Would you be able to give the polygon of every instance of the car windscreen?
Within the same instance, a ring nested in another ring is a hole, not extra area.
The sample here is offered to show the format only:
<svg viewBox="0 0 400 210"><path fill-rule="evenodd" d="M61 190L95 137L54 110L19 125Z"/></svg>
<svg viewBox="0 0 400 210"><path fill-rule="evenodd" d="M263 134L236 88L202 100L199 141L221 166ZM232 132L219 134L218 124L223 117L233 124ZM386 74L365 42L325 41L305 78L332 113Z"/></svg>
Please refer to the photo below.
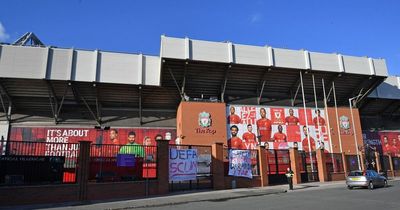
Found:
<svg viewBox="0 0 400 210"><path fill-rule="evenodd" d="M363 176L363 173L359 171L353 171L349 173L349 176Z"/></svg>

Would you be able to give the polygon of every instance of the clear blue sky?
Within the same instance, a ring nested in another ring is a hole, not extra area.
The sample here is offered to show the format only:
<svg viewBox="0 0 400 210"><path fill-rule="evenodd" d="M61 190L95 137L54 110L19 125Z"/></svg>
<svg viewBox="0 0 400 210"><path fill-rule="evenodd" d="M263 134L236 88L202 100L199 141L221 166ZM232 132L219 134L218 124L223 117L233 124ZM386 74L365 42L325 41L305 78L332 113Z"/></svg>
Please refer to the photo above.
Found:
<svg viewBox="0 0 400 210"><path fill-rule="evenodd" d="M12 42L26 32L34 32L45 44L60 47L73 47L81 49L94 49L159 55L160 34L182 38L186 36L195 39L215 41L230 41L236 43L262 46L267 45L292 49L305 49L311 51L331 53L336 52L347 55L362 56L367 56L375 58L385 58L390 75L400 75L400 0L292 0L258 1L242 0L232 1L204 0L198 1L170 0L158 1L148 0L140 1L116 0L112 1L98 0L33 0L29 1L19 0L0 0L0 41Z"/></svg>

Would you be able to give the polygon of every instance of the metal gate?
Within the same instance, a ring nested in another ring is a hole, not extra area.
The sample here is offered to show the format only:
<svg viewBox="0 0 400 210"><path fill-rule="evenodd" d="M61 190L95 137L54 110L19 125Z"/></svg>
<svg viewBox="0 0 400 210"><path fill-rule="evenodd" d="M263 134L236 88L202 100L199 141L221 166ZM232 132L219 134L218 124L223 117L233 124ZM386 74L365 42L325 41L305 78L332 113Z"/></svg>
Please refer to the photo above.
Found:
<svg viewBox="0 0 400 210"><path fill-rule="evenodd" d="M317 161L316 157L316 153L314 152L311 153L311 158L309 152L299 151L300 163L301 182L303 183L308 182L315 182L319 181L318 172Z"/></svg>
<svg viewBox="0 0 400 210"><path fill-rule="evenodd" d="M387 175L387 171L388 171L392 170L390 168L389 156L385 155L381 155L383 156L380 156L381 160L381 163L382 169L381 169L385 177L386 176L387 178L388 173Z"/></svg>
<svg viewBox="0 0 400 210"><path fill-rule="evenodd" d="M342 155L341 153L324 153L326 161L325 163L326 165L326 172L328 175L328 181L332 181L332 175L336 173L344 173L344 169Z"/></svg>
<svg viewBox="0 0 400 210"><path fill-rule="evenodd" d="M377 169L376 164L376 156L374 151L370 149L365 149L365 166L367 170L375 170ZM381 158L381 162L382 164L382 160Z"/></svg>
<svg viewBox="0 0 400 210"><path fill-rule="evenodd" d="M348 171L360 170L362 168L360 167L359 167L358 163L358 159L357 155L345 155L347 166ZM371 165L371 168L373 164L374 166L375 161L372 162L367 165Z"/></svg>
<svg viewBox="0 0 400 210"><path fill-rule="evenodd" d="M268 176L269 184L273 185L276 184L283 184L287 183L287 179L285 175L287 168L290 168L290 159L289 150L268 150L267 152L268 168Z"/></svg>
<svg viewBox="0 0 400 210"><path fill-rule="evenodd" d="M196 180L180 181L169 181L169 191L173 192L176 191L194 190L209 189L213 189L212 165L211 150L211 146L193 145L169 145L169 148L184 149L197 149L198 160L197 164L198 170L197 168L197 173Z"/></svg>

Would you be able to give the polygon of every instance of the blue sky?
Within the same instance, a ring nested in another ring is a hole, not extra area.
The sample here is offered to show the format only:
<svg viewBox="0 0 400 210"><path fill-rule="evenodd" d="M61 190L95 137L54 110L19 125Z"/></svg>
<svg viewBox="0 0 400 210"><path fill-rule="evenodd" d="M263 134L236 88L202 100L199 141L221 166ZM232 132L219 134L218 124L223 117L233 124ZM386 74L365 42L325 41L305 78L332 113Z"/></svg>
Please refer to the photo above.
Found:
<svg viewBox="0 0 400 210"><path fill-rule="evenodd" d="M169 36L215 41L230 41L236 43L262 46L267 45L292 49L305 49L311 51L331 53L336 52L347 55L362 56L367 56L375 58L385 58L390 75L400 75L400 1L394 0L296 0L252 1L248 0L226 1L211 0L193 1L175 0L159 1L149 0L143 1L113 0L33 0L29 1L17 0L0 0L0 41L11 43L26 32L34 32L45 44L60 47L127 52L159 55L160 39L161 34Z"/></svg>

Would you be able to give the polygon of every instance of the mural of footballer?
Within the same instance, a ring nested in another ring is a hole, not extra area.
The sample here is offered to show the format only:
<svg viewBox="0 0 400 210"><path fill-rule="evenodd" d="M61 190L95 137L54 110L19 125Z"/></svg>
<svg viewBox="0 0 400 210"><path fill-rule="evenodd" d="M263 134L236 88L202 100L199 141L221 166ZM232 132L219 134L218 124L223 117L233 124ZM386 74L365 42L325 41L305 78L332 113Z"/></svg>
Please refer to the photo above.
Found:
<svg viewBox="0 0 400 210"><path fill-rule="evenodd" d="M315 126L319 125L320 126L325 126L325 119L321 116L321 112L318 108L315 112L317 115L317 116L313 118L313 122Z"/></svg>
<svg viewBox="0 0 400 210"><path fill-rule="evenodd" d="M286 117L285 120L286 125L298 125L299 123L299 119L295 116L294 115L294 111L291 107L289 110L289 116Z"/></svg>
<svg viewBox="0 0 400 210"><path fill-rule="evenodd" d="M237 126L236 125L232 125L230 128L231 133L231 137L228 141L228 147L232 149L241 149L243 148L242 141L237 135L239 130Z"/></svg>
<svg viewBox="0 0 400 210"><path fill-rule="evenodd" d="M241 123L242 120L241 119L236 113L235 115L235 109L232 105L230 108L230 115L228 117L228 124L237 124Z"/></svg>
<svg viewBox="0 0 400 210"><path fill-rule="evenodd" d="M304 151L310 151L310 148L312 152L313 150L314 152L316 148L315 141L311 136L309 138L311 146L311 149L309 146L308 139L308 134L309 136L307 126L303 126L303 133L305 137L302 141L302 147Z"/></svg>
<svg viewBox="0 0 400 210"><path fill-rule="evenodd" d="M272 141L271 140L272 123L271 120L266 117L266 112L265 108L260 108L260 113L261 119L258 119L256 123L257 125L257 132L258 136L262 136L260 138L261 143L262 142Z"/></svg>
<svg viewBox="0 0 400 210"><path fill-rule="evenodd" d="M256 149L257 143L256 136L252 131L252 126L253 125L249 124L247 126L247 132L245 132L242 136L244 147L247 149Z"/></svg>
<svg viewBox="0 0 400 210"><path fill-rule="evenodd" d="M278 132L275 133L273 137L274 141L279 143L284 142L288 141L287 140L287 137L285 133L283 133L283 129L282 125L278 125Z"/></svg>

